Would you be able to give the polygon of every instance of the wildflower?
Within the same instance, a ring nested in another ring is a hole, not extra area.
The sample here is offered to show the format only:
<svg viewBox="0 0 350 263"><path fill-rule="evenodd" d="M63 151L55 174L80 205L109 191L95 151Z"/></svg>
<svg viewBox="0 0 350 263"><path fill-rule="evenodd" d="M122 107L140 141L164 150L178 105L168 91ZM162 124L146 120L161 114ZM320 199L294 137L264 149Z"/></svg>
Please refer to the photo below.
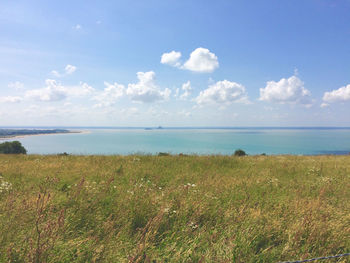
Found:
<svg viewBox="0 0 350 263"><path fill-rule="evenodd" d="M159 190L162 190L162 187L159 187Z"/></svg>
<svg viewBox="0 0 350 263"><path fill-rule="evenodd" d="M189 224L189 228L190 226L193 230L199 227L198 226L198 225L193 222L190 222Z"/></svg>

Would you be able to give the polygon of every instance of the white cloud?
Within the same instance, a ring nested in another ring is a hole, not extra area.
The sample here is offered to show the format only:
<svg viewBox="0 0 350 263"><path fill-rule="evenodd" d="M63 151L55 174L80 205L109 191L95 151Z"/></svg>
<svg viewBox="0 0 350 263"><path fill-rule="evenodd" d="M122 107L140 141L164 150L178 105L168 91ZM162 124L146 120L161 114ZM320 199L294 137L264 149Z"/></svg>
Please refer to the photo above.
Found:
<svg viewBox="0 0 350 263"><path fill-rule="evenodd" d="M265 88L260 88L260 96L259 100L264 101L277 103L284 104L302 104L306 106L311 106L312 104L311 95L310 91L304 88L304 84L297 76L293 76L287 79L283 78L279 82L272 81L268 81Z"/></svg>
<svg viewBox="0 0 350 263"><path fill-rule="evenodd" d="M34 99L40 101L52 102L53 101L60 101L65 99L68 97L81 97L90 94L95 91L92 87L85 83L81 83L77 86L63 86L55 80L51 79L47 79L45 82L47 87L40 89L29 90L25 93L25 97L30 99Z"/></svg>
<svg viewBox="0 0 350 263"><path fill-rule="evenodd" d="M95 89L90 86L86 83L80 82L81 83L77 86L69 86L65 87L66 91L68 96L76 97L80 97L84 96L89 95L95 92Z"/></svg>
<svg viewBox="0 0 350 263"><path fill-rule="evenodd" d="M132 101L139 102L149 103L157 101L168 100L171 93L171 90L167 88L162 91L155 83L155 74L152 70L148 72L138 72L137 75L139 82L135 84L128 84L128 89L127 87L126 93L131 99Z"/></svg>
<svg viewBox="0 0 350 263"><path fill-rule="evenodd" d="M199 47L201 48L196 49L190 54L190 58L186 61L182 67L184 69L185 69L196 72L204 73L208 73L212 72L217 68L219 67L218 59L216 55L215 54L210 52L208 49Z"/></svg>
<svg viewBox="0 0 350 263"><path fill-rule="evenodd" d="M211 84L207 90L201 91L199 95L194 100L199 104L229 104L235 102L239 102L248 103L248 98L244 86L238 83L232 82L225 80L219 81L212 85Z"/></svg>
<svg viewBox="0 0 350 263"><path fill-rule="evenodd" d="M36 89L27 91L25 95L29 98L41 101L48 101L46 102L55 101L59 101L65 99L67 96L67 90L62 86L55 81L57 80L47 79L45 82L47 87L40 89Z"/></svg>
<svg viewBox="0 0 350 263"><path fill-rule="evenodd" d="M346 86L344 86L336 90L334 90L330 92L325 92L322 100L328 103L341 102L350 101L350 84Z"/></svg>
<svg viewBox="0 0 350 263"><path fill-rule="evenodd" d="M178 88L176 88L174 96L176 99L179 95L180 89Z"/></svg>
<svg viewBox="0 0 350 263"><path fill-rule="evenodd" d="M62 77L66 75L70 75L74 73L77 69L77 67L69 64L67 65L66 66L64 70L66 72L62 73L59 73L59 72L55 70L51 71L51 74L56 77Z"/></svg>
<svg viewBox="0 0 350 263"><path fill-rule="evenodd" d="M24 88L24 84L18 81L14 82L12 82L8 84L8 87L12 89L19 90L23 90Z"/></svg>
<svg viewBox="0 0 350 263"><path fill-rule="evenodd" d="M18 103L22 101L23 99L23 98L16 96L7 96L3 97L0 97L0 103Z"/></svg>
<svg viewBox="0 0 350 263"><path fill-rule="evenodd" d="M330 107L329 106L329 104L327 103L323 103L319 106L322 108Z"/></svg>
<svg viewBox="0 0 350 263"><path fill-rule="evenodd" d="M76 66L70 65L68 64L65 68L65 73L69 75L75 72L77 68Z"/></svg>
<svg viewBox="0 0 350 263"><path fill-rule="evenodd" d="M181 52L172 51L168 53L164 53L161 57L161 63L163 64L167 64L176 67L180 67L181 63L180 65L179 59L181 58Z"/></svg>
<svg viewBox="0 0 350 263"><path fill-rule="evenodd" d="M58 71L54 70L53 71L52 69L51 74L56 77L61 77L62 76Z"/></svg>
<svg viewBox="0 0 350 263"><path fill-rule="evenodd" d="M124 95L125 91L125 86L117 83L111 84L107 82L103 82L106 87L103 91L103 92L94 97L93 99L97 101L98 103L93 106L96 107L108 107L116 103L117 100Z"/></svg>
<svg viewBox="0 0 350 263"><path fill-rule="evenodd" d="M74 28L72 29L79 30L83 27L79 24L78 24L72 27Z"/></svg>
<svg viewBox="0 0 350 263"><path fill-rule="evenodd" d="M182 85L182 89L184 92L180 97L180 99L186 100L191 94L191 92L192 90L190 81L188 81Z"/></svg>

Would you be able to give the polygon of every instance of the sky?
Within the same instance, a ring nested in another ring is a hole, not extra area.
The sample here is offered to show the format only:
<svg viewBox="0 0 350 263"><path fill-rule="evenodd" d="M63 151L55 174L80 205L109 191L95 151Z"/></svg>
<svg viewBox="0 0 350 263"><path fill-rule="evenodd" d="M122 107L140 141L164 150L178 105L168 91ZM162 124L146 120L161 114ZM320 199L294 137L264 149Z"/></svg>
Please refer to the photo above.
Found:
<svg viewBox="0 0 350 263"><path fill-rule="evenodd" d="M171 127L192 126L350 126L350 0L215 0L171 0L85 1L1 0L0 5L0 126L126 126L130 127L157 126Z"/></svg>

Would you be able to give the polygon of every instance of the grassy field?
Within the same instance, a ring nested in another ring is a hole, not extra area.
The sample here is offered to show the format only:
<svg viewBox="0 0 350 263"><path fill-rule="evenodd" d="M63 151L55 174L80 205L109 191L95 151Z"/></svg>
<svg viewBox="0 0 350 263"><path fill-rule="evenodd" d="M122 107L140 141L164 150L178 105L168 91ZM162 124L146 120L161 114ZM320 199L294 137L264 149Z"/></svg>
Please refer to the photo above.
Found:
<svg viewBox="0 0 350 263"><path fill-rule="evenodd" d="M0 155L0 262L275 262L308 258L350 252L350 156L255 156L245 157L211 156L74 156ZM334 262L350 262L350 258L344 258Z"/></svg>

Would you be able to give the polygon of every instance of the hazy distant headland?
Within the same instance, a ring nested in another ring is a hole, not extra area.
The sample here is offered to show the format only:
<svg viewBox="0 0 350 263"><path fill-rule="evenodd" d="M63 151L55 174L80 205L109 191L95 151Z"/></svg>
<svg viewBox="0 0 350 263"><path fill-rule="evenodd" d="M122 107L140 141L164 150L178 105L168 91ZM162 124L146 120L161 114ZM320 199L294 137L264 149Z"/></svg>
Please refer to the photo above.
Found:
<svg viewBox="0 0 350 263"><path fill-rule="evenodd" d="M53 134L74 133L78 132L76 131L72 131L64 129L0 129L0 139L17 137L20 136L38 135Z"/></svg>

